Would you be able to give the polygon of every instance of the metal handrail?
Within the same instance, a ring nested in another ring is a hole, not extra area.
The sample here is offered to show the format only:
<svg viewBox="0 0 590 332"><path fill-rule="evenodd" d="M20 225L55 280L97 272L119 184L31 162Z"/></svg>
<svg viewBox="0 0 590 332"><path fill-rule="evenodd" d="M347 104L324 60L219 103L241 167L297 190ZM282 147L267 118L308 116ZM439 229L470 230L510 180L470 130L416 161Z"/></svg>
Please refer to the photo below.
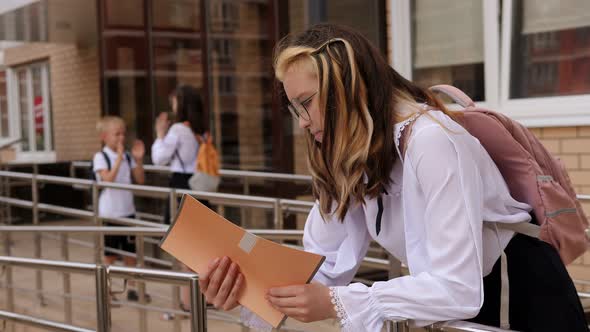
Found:
<svg viewBox="0 0 590 332"><path fill-rule="evenodd" d="M69 272L96 275L97 323L97 332L110 332L109 321L109 295L108 276L114 277L181 285L188 283L190 288L191 306L191 332L205 331L206 321L206 309L203 296L200 291L198 283L198 276L193 273L174 272L149 269L134 268L111 266L105 266L101 264L95 264L27 258L0 256L0 266L14 266L61 272ZM25 323L29 323L59 331L82 331L86 332L93 331L74 326L50 321L41 321L33 317L15 314L11 312L0 312L0 317Z"/></svg>
<svg viewBox="0 0 590 332"><path fill-rule="evenodd" d="M43 319L36 317L25 315L20 314L12 312L0 310L0 319L7 321L11 321L22 324L28 325L34 327L46 329L52 331L75 332L96 332L96 330L92 330L48 320Z"/></svg>
<svg viewBox="0 0 590 332"><path fill-rule="evenodd" d="M287 211L300 213L307 212L314 206L312 202L274 198L227 194L189 191L170 188L119 184L86 180L15 172L0 171L0 178L10 178L31 180L33 200L29 201L0 196L0 203L33 209L33 222L37 225L39 220L38 215L39 211L47 211L80 217L93 217L99 226L102 220L110 220L125 225L142 226L140 227L95 227L82 227L71 232L105 234L138 234L138 247L137 252L141 252L137 259L143 264L143 236L162 236L165 232L166 226L139 220L131 220L124 218L104 218L97 215L96 205L98 188L114 188L135 191L154 192L169 195L171 207L175 207L176 198L180 195L185 194L195 195L199 198L208 198L219 199L226 203L241 206L249 206L265 208L273 208L275 212L275 226L282 227L282 213ZM37 184L41 182L56 183L71 185L84 185L92 187L94 211L90 211L67 208L38 202ZM303 231L267 230L250 230L252 233L273 239L301 239ZM22 231L27 232L33 231L32 227L59 227L62 229L38 229L38 232L54 232L66 234L70 231L64 232L63 228L68 226L0 226L0 231L4 230L8 238L10 232ZM377 268L390 269L389 260L366 257L362 265ZM590 200L590 195L578 195L579 200ZM9 255L9 241L6 241L6 251ZM38 290L42 288L39 281L40 275L38 274ZM40 256L40 248L36 248L36 255ZM179 330L179 324L175 321L175 330ZM11 229L6 227L23 227L24 229L15 228ZM102 245L94 247L101 249ZM39 241L35 241L37 246Z"/></svg>
<svg viewBox="0 0 590 332"><path fill-rule="evenodd" d="M11 233L41 233L46 234L51 233L66 234L92 234L115 235L140 236L163 236L167 233L167 228L139 227L105 226L11 226L0 225L0 233L8 234ZM285 240L301 240L303 236L303 230L284 230L262 229L247 229L247 231L253 234L267 239L280 241ZM389 270L389 261L385 259L381 259L369 257L364 257L362 266L386 270ZM288 246L299 249L304 249L300 246L288 245Z"/></svg>
<svg viewBox="0 0 590 332"><path fill-rule="evenodd" d="M15 172L4 171L0 171L0 177L31 180L36 179L37 182L71 185L84 185L90 187L96 186L99 189L108 188L133 191L135 193L140 192L162 194L163 198L166 195L175 195L177 196L185 194L191 195L199 199L207 199L213 201L218 204L230 205L238 207L242 206L271 209L275 208L277 203L292 206L298 207L300 210L307 207L311 209L313 203L304 201L288 200L258 196L196 191L170 188L164 187L117 183L100 181L95 181L62 177ZM24 200L14 201L10 198L0 197L0 201L8 204L19 203L23 206ZM47 204L43 205L39 204L42 209L53 210L47 212L54 212L56 206ZM62 212L70 214L71 211L63 210ZM88 217L88 215L81 215L81 217Z"/></svg>
<svg viewBox="0 0 590 332"><path fill-rule="evenodd" d="M97 279L96 287L97 309L97 330L86 329L75 326L18 314L6 311L0 311L0 318L58 331L91 332L110 332L109 319L109 300L108 277L139 280L181 285L188 282L191 289L191 331L205 331L206 321L206 309L203 296L200 291L198 284L198 278L196 274L124 267L98 265L94 264L12 257L0 256L0 265L7 266L14 266L47 270L88 274L96 273ZM465 322L443 322L424 327L428 331L454 331L475 332L510 331L487 326L469 323L476 327L464 327ZM408 320L398 320L394 321L385 321L385 331L410 332L410 325Z"/></svg>
<svg viewBox="0 0 590 332"><path fill-rule="evenodd" d="M144 236L155 236L152 234L160 234L155 229L162 230L167 227L141 220L131 220L127 218L104 218L98 214L98 199L99 189L106 188L129 190L135 193L143 193L159 195L166 198L170 206L171 218L174 218L177 206L177 199L180 195L187 194L193 195L198 198L206 199L221 208L225 205L244 207L255 207L273 211L275 228L283 229L283 207L291 212L300 213L307 213L310 205L303 202L298 204L294 201L287 201L283 204L281 199L255 196L219 193L201 192L185 190L180 190L173 188L114 183L110 182L97 182L85 179L44 175L39 175L37 165L33 165L33 174L17 172L0 171L0 179L4 182L11 180L23 180L30 183L32 196L31 201L0 196L0 202L6 205L32 209L33 215L33 225L39 225L40 220L39 212L48 212L93 220L96 226L101 226L103 221L108 221L127 226L136 226L154 228L138 236L135 255L140 266L145 263L144 248L145 242ZM40 203L38 187L40 183L52 183L90 188L92 196L92 211L70 208L44 203ZM94 260L98 265L102 260L102 254L104 246L104 239L99 231L94 234ZM41 271L37 271L35 279L37 292L40 302L44 303L42 292L43 288L43 282ZM41 233L35 233L35 258L41 258ZM69 256L67 245L67 233L62 233L62 257ZM172 296L174 308L179 308L179 287L174 287ZM180 331L180 321L175 319L173 329L176 332ZM140 311L140 326L145 325L146 321ZM301 234L294 234L288 239L301 239ZM11 279L11 271L7 269L7 279ZM9 255L10 249L7 244L4 251ZM64 275L64 284L70 282L68 277ZM267 236L273 238L273 234L263 230ZM124 229L119 228L116 232L125 232ZM71 303L66 304L67 308L71 307ZM9 295L13 294L9 289ZM10 242L8 237L6 243ZM10 233L6 233L7 238ZM173 259L173 268L175 263Z"/></svg>
<svg viewBox="0 0 590 332"><path fill-rule="evenodd" d="M287 181L306 183L311 183L312 177L308 175L293 174L285 173L264 172L236 170L220 169L220 177L234 178L266 180ZM146 164L143 166L145 171L157 173L170 173L171 171L168 166L162 166ZM87 161L74 161L70 163L74 169L79 168L87 168L91 166L91 162Z"/></svg>

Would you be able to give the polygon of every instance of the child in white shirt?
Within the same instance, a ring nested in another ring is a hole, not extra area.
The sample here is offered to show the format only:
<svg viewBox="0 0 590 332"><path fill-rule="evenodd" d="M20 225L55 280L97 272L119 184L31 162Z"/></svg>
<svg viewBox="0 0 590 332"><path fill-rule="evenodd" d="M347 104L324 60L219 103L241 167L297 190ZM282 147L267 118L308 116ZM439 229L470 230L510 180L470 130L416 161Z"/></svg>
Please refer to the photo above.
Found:
<svg viewBox="0 0 590 332"><path fill-rule="evenodd" d="M125 151L124 145L126 129L125 123L120 117L112 116L105 116L98 122L97 127L104 148L95 154L93 161L93 171L98 181L114 182L124 184L131 184L133 179L137 184L144 184L144 179L143 159L145 152L143 141L135 140L130 154ZM135 218L135 209L132 191L107 188L101 192L98 204L99 216L110 218ZM134 237L130 236L117 236L105 235L105 247L121 250L132 253L136 252ZM111 266L120 256L104 250L104 263ZM138 301L138 295L130 282L130 289L127 294L127 299L131 301ZM136 267L136 258L124 256L122 258L126 266ZM106 223L107 226L116 225Z"/></svg>

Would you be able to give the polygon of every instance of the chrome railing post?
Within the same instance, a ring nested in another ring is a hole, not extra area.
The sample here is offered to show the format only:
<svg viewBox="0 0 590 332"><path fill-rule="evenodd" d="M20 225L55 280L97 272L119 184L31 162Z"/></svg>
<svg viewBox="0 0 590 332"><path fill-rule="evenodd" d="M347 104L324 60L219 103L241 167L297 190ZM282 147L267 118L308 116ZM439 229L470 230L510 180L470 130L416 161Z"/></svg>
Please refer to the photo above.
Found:
<svg viewBox="0 0 590 332"><path fill-rule="evenodd" d="M174 188L171 188L169 196L169 203L170 223L172 223L176 216L177 210L177 204L178 206L176 191ZM172 287L172 296L173 308L179 310L180 308L180 287L176 285ZM181 330L180 317L175 314L173 322L173 332L180 332ZM173 270L175 271L179 270L179 265L178 261L174 258L173 265Z"/></svg>
<svg viewBox="0 0 590 332"><path fill-rule="evenodd" d="M241 207L241 226L244 227L248 227L249 224L250 226L251 213L250 208L246 207ZM250 193L250 189L249 178L244 176L243 181L243 194L245 195L249 195Z"/></svg>
<svg viewBox="0 0 590 332"><path fill-rule="evenodd" d="M103 265L100 264L96 266L95 274L96 282L96 297L97 301L96 304L97 314L96 318L97 322L97 332L110 332L110 320L109 297L109 288L108 283L107 268Z"/></svg>
<svg viewBox="0 0 590 332"><path fill-rule="evenodd" d="M37 226L40 224L39 211L39 194L37 177L38 175L38 165L34 164L33 167L33 172L31 182L32 211L33 220L32 221L33 225ZM35 274L37 297L41 305L45 305L43 294L43 278L41 270L37 270ZM34 235L34 258L41 259L42 243L41 233L36 232Z"/></svg>
<svg viewBox="0 0 590 332"><path fill-rule="evenodd" d="M180 310L180 288L178 285L174 285L173 287L172 285L172 307L176 310ZM181 330L180 318L178 315L174 315L173 324L173 331L176 332L180 332ZM178 260L174 259L173 261L173 265L172 269L173 271L177 271L180 269Z"/></svg>
<svg viewBox="0 0 590 332"><path fill-rule="evenodd" d="M388 275L389 273L389 279L400 277L402 275L401 266L401 262L396 258L392 255L388 253L387 256L388 256L389 266L389 270Z"/></svg>
<svg viewBox="0 0 590 332"><path fill-rule="evenodd" d="M382 331L385 332L410 332L409 323L407 320L387 320L389 321L385 321L383 327Z"/></svg>
<svg viewBox="0 0 590 332"><path fill-rule="evenodd" d="M102 221L99 217L98 203L99 195L99 189L96 181L94 181L91 188L92 192L92 203L93 221L95 225L99 227L102 226ZM104 243L103 236L100 234L96 234L94 237L94 260L96 264L102 264L102 254Z"/></svg>
<svg viewBox="0 0 590 332"><path fill-rule="evenodd" d="M7 309L10 313L15 311L15 305L14 290L12 268L10 265L3 266L4 270L5 278L5 282L7 301ZM4 255L8 257L11 256L11 237L10 232L4 232ZM8 332L14 331L14 324L8 323L9 325L6 330Z"/></svg>
<svg viewBox="0 0 590 332"><path fill-rule="evenodd" d="M173 188L171 188L169 196L170 219L170 223L172 223L176 216L177 210L177 206L178 204L176 190Z"/></svg>
<svg viewBox="0 0 590 332"><path fill-rule="evenodd" d="M282 208L281 199L277 198L274 203L274 228L280 230L284 229L284 221Z"/></svg>
<svg viewBox="0 0 590 332"><path fill-rule="evenodd" d="M64 271L62 276L64 296L64 318L67 324L71 324L73 319L72 309L71 284L71 280L69 272ZM65 261L69 261L68 237L68 233L63 233L65 234L60 234L61 248L62 259Z"/></svg>
<svg viewBox="0 0 590 332"><path fill-rule="evenodd" d="M189 281L191 308L190 316L191 322L191 332L206 332L206 321L203 308L204 304L203 297L200 290L198 281L198 277L192 277Z"/></svg>
<svg viewBox="0 0 590 332"><path fill-rule="evenodd" d="M143 306L146 302L145 289L145 283L141 281L136 281L139 295L139 301L142 306L139 309L139 321L140 331L144 332L148 330L147 323L147 314L146 310ZM136 243L136 251L137 261L136 263L138 267L143 268L145 264L144 259L144 252L145 254L144 245L144 235L137 235L135 239Z"/></svg>
<svg viewBox="0 0 590 332"><path fill-rule="evenodd" d="M69 169L69 173L71 178L75 178L76 176L76 170L73 162L70 162Z"/></svg>

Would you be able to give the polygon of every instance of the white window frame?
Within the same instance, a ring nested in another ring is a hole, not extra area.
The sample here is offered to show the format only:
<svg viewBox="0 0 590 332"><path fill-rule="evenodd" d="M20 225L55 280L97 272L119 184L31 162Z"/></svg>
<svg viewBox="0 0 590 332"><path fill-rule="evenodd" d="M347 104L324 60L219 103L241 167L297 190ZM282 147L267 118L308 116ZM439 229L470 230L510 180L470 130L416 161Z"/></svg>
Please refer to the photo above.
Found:
<svg viewBox="0 0 590 332"><path fill-rule="evenodd" d="M16 139L11 133L11 125L10 121L9 104L8 106L9 101L8 94L9 96L8 89L8 73L7 69L0 64L0 71L1 71L5 72L6 96L5 95L6 101L6 110L2 109L2 105L0 102L0 123L2 119L1 120L2 113L6 111L8 123L8 130L6 133L2 132L1 122L0 125L0 147L2 144L2 142L9 141ZM0 53L0 63L2 63L2 56Z"/></svg>
<svg viewBox="0 0 590 332"><path fill-rule="evenodd" d="M479 106L496 109L498 105L499 54L499 27L498 16L493 14L498 12L499 0L477 0L483 2L482 11L484 23L483 33L484 37L484 76L485 100L478 102ZM391 41L393 49L391 63L392 67L407 79L412 80L412 37L411 20L412 16L411 9L410 0L390 0L391 16ZM458 105L451 105L451 108L458 108Z"/></svg>
<svg viewBox="0 0 590 332"><path fill-rule="evenodd" d="M509 95L510 87L512 19L513 0L504 0L503 4L502 13L503 20L502 25L502 58L500 99L502 107L501 111L506 114L530 127L576 126L585 125L590 125L590 94L566 96L556 96L529 98L510 99Z"/></svg>
<svg viewBox="0 0 590 332"><path fill-rule="evenodd" d="M529 127L577 126L590 125L590 94L582 95L510 99L509 95L512 27L512 16L513 0L503 0L501 9L499 0L483 0L484 38L484 73L485 101L476 103L480 106L495 110L505 114ZM390 28L391 44L392 51L391 66L403 76L408 79L412 79L411 9L410 0L390 0L391 23ZM458 105L451 105L450 108L457 109ZM502 23L498 20L502 13ZM500 37L500 26L502 33Z"/></svg>
<svg viewBox="0 0 590 332"><path fill-rule="evenodd" d="M49 100L49 67L48 62L44 61L16 67L7 68L6 72L8 88L8 99L10 136L16 138L20 137L21 133L21 118L19 98L19 89L17 72L23 69L26 69L26 78L28 106L29 123L28 138L23 138L28 140L32 151L22 151L22 143L15 144L16 156L16 162L56 162L56 156L55 151L50 149L53 145L53 134L51 128L51 112ZM38 152L35 137L35 126L32 72L32 68L41 68L41 91L43 99L43 108L45 111L43 115L44 122L43 124L45 136L43 149Z"/></svg>

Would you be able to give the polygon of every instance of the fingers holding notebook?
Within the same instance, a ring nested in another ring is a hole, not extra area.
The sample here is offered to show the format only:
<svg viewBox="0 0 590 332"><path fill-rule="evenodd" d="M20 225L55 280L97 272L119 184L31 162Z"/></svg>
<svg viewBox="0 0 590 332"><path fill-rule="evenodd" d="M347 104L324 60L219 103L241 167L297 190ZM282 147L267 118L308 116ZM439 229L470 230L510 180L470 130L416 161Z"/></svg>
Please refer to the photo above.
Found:
<svg viewBox="0 0 590 332"><path fill-rule="evenodd" d="M208 271L202 275L199 281L200 287L208 302L214 305L216 309L231 310L239 304L237 300L243 284L243 277L237 264L233 262L227 257L213 259L209 264Z"/></svg>

